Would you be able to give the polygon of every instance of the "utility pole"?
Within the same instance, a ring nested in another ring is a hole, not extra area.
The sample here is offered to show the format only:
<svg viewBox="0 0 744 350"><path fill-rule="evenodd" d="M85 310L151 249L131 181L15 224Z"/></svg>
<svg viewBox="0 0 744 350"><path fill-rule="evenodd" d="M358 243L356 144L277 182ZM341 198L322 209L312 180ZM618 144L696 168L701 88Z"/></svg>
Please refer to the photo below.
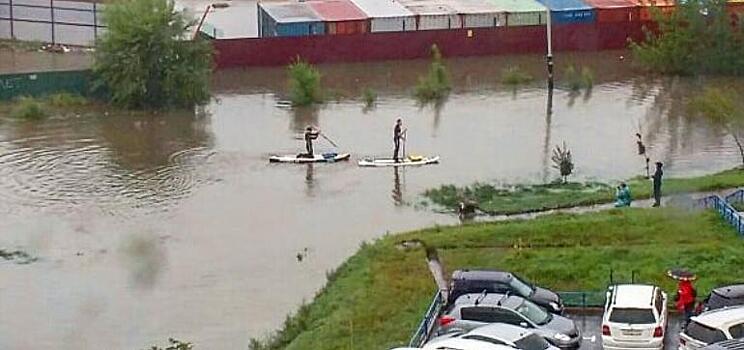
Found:
<svg viewBox="0 0 744 350"><path fill-rule="evenodd" d="M547 39L547 51L546 60L548 75L548 88L552 90L554 82L553 74L554 62L553 64L552 45L552 31L551 16L551 12L550 8L546 6L547 10L547 19L546 23Z"/></svg>

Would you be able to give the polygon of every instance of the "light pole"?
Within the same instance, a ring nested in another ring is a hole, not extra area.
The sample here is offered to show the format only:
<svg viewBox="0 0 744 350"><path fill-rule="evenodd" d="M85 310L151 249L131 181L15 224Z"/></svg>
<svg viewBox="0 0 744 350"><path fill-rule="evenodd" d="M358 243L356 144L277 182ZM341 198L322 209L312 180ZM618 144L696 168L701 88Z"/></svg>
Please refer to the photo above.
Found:
<svg viewBox="0 0 744 350"><path fill-rule="evenodd" d="M552 44L552 33L551 16L551 12L550 8L546 6L547 12L546 30L547 34L547 49L546 62L548 74L548 88L551 89L553 88L554 79L553 76L553 71L554 63L553 65Z"/></svg>

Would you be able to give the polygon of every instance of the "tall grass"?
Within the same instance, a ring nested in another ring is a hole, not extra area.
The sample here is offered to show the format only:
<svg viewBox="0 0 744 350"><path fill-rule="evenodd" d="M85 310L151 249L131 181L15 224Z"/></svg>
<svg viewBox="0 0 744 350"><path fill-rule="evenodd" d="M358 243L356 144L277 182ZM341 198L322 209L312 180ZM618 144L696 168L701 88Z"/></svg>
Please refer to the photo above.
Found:
<svg viewBox="0 0 744 350"><path fill-rule="evenodd" d="M421 103L425 103L433 101L441 100L446 97L451 89L447 68L443 63L441 53L436 44L431 46L431 63L427 75L419 78L419 82L415 89L415 95Z"/></svg>
<svg viewBox="0 0 744 350"><path fill-rule="evenodd" d="M594 79L594 75L591 69L585 66L578 68L573 65L568 65L563 73L563 79L570 90L576 91L584 89L590 89L593 87Z"/></svg>
<svg viewBox="0 0 744 350"><path fill-rule="evenodd" d="M322 102L321 75L317 68L298 58L288 66L290 90L290 100L294 106L304 106Z"/></svg>
<svg viewBox="0 0 744 350"><path fill-rule="evenodd" d="M81 107L89 104L89 100L84 97L76 94L74 94L64 92L62 93L52 94L46 98L47 104L52 107L61 108L70 108Z"/></svg>
<svg viewBox="0 0 744 350"><path fill-rule="evenodd" d="M373 90L369 88L365 88L362 93L362 98L364 102L365 106L365 109L369 109L374 108L377 98L377 93Z"/></svg>
<svg viewBox="0 0 744 350"><path fill-rule="evenodd" d="M41 119L47 117L48 113L42 102L32 97L24 96L19 98L15 101L14 105L11 110L11 115L13 118L31 120Z"/></svg>
<svg viewBox="0 0 744 350"><path fill-rule="evenodd" d="M503 84L510 85L519 85L528 83L534 80L533 76L528 73L524 71L518 66L510 66L503 70L501 76L501 80Z"/></svg>

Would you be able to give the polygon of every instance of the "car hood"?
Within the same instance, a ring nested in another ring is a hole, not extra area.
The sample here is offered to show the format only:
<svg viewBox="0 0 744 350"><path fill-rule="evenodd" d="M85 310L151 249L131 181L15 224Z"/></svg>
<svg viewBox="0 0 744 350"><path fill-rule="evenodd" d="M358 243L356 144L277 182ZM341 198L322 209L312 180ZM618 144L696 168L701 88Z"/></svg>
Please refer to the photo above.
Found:
<svg viewBox="0 0 744 350"><path fill-rule="evenodd" d="M553 315L551 320L546 324L542 326L542 328L561 333L565 334L572 338L573 338L579 335L578 331L574 322L568 318L557 315Z"/></svg>
<svg viewBox="0 0 744 350"><path fill-rule="evenodd" d="M555 302L561 305L561 301L559 296L555 293L549 290L539 287L535 287L533 294L530 297L531 300L541 305L548 306L550 302Z"/></svg>

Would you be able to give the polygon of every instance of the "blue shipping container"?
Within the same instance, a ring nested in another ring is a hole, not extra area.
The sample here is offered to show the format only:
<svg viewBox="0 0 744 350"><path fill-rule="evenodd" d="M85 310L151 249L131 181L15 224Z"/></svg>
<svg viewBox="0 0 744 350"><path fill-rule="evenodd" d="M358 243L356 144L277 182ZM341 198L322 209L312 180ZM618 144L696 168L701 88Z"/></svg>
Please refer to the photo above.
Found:
<svg viewBox="0 0 744 350"><path fill-rule="evenodd" d="M593 7L580 0L537 0L551 10L551 17L552 23L557 25L564 24L595 23L596 19L596 12Z"/></svg>
<svg viewBox="0 0 744 350"><path fill-rule="evenodd" d="M258 3L258 13L259 37L294 36L321 35L325 33L325 25L322 21L306 4L293 2L294 3Z"/></svg>

